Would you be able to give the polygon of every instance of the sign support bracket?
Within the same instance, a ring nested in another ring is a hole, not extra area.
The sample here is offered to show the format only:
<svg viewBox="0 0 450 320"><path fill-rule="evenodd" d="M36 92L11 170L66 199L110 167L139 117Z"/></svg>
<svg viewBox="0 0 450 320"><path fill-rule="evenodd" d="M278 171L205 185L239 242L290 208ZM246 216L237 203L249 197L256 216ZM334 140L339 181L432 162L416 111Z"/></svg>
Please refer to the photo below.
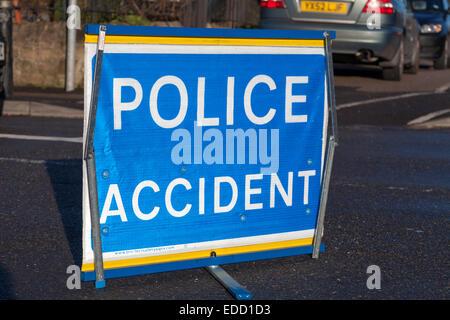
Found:
<svg viewBox="0 0 450 320"><path fill-rule="evenodd" d="M320 205L313 243L313 252L312 257L316 260L319 256L320 246L324 228L324 220L326 209L329 187L334 156L335 147L338 145L338 137L337 116L335 103L334 75L332 62L331 39L329 32L324 32L325 42L326 70L326 77L329 111L331 115L331 128L332 132L328 140L328 144L324 176L322 179Z"/></svg>
<svg viewBox="0 0 450 320"><path fill-rule="evenodd" d="M252 294L245 288L241 285L226 272L221 266L217 265L207 266L206 269L216 280L224 286L235 299L240 300L252 300Z"/></svg>
<svg viewBox="0 0 450 320"><path fill-rule="evenodd" d="M101 25L99 28L99 33L98 40L93 83L92 87L90 104L86 137L84 144L84 149L83 158L86 164L90 210L92 239L94 255L94 262L96 277L95 285L97 289L104 288L105 284L103 260L99 213L96 173L95 160L95 152L93 144L99 89L103 54L106 30L106 26Z"/></svg>

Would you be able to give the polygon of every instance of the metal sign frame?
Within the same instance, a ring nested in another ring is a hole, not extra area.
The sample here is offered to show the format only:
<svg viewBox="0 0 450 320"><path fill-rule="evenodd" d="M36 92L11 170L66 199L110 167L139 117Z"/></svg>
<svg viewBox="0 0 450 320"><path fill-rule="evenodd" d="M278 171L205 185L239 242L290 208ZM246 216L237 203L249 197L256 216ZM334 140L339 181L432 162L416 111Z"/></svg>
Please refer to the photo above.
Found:
<svg viewBox="0 0 450 320"><path fill-rule="evenodd" d="M320 184L321 191L318 216L312 245L291 246L284 248L272 248L268 246L266 250L225 255L217 255L214 250L209 257L200 257L178 261L157 263L116 269L104 269L100 223L95 162L94 135L103 55L106 33L110 32L113 36L116 26L90 25L86 27L86 36L97 35L97 45L93 79L91 89L88 113L85 118L85 133L83 157L84 161L83 171L87 181L87 189L88 199L83 199L89 204L92 242L95 272L82 269L82 280L87 281L95 280L96 289L105 287L105 278L111 278L174 270L204 267L238 299L251 299L251 294L230 277L219 265L224 264L305 254L312 254L312 258L318 258L320 252L324 250L322 239L329 186L335 148L338 142L337 121L335 102L333 66L331 51L331 42L334 37L334 32L311 32L284 30L272 30L268 31L256 30L239 30L238 38L264 38L270 36L281 41L306 38L310 40L323 41L326 63L325 70L328 112L331 116L331 132L328 136L326 158ZM223 29L225 30L184 28L183 32L185 36L193 35L207 38L219 34L223 38L236 37L236 30ZM152 35L156 36L175 37L179 35L180 28L153 28ZM120 30L129 30L122 26ZM132 34L137 30L133 27Z"/></svg>

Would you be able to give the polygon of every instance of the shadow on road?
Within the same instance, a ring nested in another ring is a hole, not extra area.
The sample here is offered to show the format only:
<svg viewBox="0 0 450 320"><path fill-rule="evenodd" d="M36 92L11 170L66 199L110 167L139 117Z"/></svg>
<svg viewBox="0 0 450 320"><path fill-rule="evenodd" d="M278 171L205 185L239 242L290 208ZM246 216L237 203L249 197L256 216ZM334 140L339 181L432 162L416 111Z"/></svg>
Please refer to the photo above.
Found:
<svg viewBox="0 0 450 320"><path fill-rule="evenodd" d="M1 264L0 265L0 300L14 300L15 298L12 292L12 286L10 277L8 271L7 272Z"/></svg>
<svg viewBox="0 0 450 320"><path fill-rule="evenodd" d="M0 92L0 116L2 116L3 112L3 108L5 97L4 92Z"/></svg>
<svg viewBox="0 0 450 320"><path fill-rule="evenodd" d="M71 251L75 265L81 266L82 260L82 163L81 159L66 159L62 160L50 160L46 161L46 166L51 182L53 190L63 226L67 241Z"/></svg>
<svg viewBox="0 0 450 320"><path fill-rule="evenodd" d="M382 73L381 69L374 66L364 66L345 64L340 64L336 63L334 66L334 76L356 77L371 78L378 79L382 80Z"/></svg>
<svg viewBox="0 0 450 320"><path fill-rule="evenodd" d="M351 77L370 78L374 79L383 80L382 69L374 65L373 66L369 65L365 66L366 65L354 65L350 64L334 63L334 76ZM430 69L431 66L426 62L421 62L420 69Z"/></svg>

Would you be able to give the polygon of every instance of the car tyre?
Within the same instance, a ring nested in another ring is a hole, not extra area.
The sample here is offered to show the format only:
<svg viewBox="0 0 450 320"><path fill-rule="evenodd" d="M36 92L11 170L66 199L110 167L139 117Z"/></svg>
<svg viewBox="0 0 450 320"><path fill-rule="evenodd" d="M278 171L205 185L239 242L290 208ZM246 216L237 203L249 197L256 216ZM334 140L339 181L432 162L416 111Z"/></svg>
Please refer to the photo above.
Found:
<svg viewBox="0 0 450 320"><path fill-rule="evenodd" d="M449 56L448 39L445 40L444 49L439 58L435 60L434 64L434 68L437 69L441 70L442 69L446 69L448 65Z"/></svg>
<svg viewBox="0 0 450 320"><path fill-rule="evenodd" d="M404 69L404 59L403 42L401 42L400 46L395 56L398 60L396 65L393 67L384 67L382 70L382 76L384 80L400 81L401 80Z"/></svg>
<svg viewBox="0 0 450 320"><path fill-rule="evenodd" d="M419 70L420 66L420 43L417 41L415 46L413 55L412 56L412 60L409 66L405 69L405 73L413 74L417 74Z"/></svg>

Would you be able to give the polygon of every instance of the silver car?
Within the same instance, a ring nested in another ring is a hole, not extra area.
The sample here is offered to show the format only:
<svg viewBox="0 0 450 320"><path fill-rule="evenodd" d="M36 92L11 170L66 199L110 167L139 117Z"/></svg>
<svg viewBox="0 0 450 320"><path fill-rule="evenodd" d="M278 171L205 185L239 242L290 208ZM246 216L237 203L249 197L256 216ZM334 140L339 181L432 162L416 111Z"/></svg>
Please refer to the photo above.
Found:
<svg viewBox="0 0 450 320"><path fill-rule="evenodd" d="M393 80L400 80L404 71L416 73L419 67L420 52L419 35L419 26L406 0L260 0L261 8L260 28L269 29L291 29L336 31L336 38L333 42L333 57L335 62L376 65L382 68L384 79Z"/></svg>

